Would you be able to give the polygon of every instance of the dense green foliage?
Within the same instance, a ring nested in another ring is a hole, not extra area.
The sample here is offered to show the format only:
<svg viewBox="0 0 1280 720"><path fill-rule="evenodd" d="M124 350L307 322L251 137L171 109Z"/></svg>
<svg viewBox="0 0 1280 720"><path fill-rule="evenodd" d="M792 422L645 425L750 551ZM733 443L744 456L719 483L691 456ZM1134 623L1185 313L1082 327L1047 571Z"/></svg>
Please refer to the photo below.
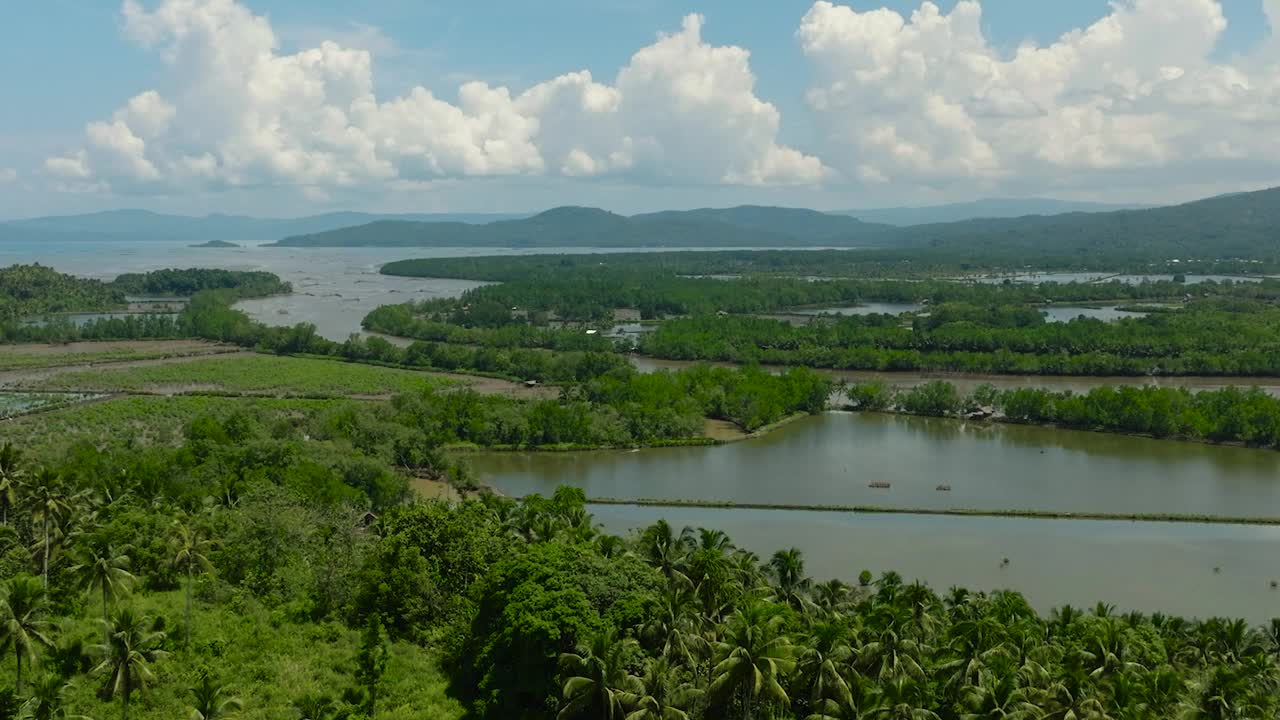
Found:
<svg viewBox="0 0 1280 720"><path fill-rule="evenodd" d="M1236 442L1265 447L1280 447L1280 400L1258 389L1227 388L1194 392L1185 389L1150 386L1097 387L1085 393L1057 392L1035 388L1000 390L983 385L966 397L947 381L933 381L910 389L896 389L879 382L855 384L846 390L851 404L857 409L875 411L896 410L919 415L952 416L986 409L994 412L999 420L1017 423L1051 424L1076 429L1147 434L1162 438L1168 437L1219 442Z"/></svg>
<svg viewBox="0 0 1280 720"><path fill-rule="evenodd" d="M77 278L59 273L51 268L38 265L15 265L0 269L0 322L8 324L28 315L84 310L110 309L123 303L123 292L101 281Z"/></svg>
<svg viewBox="0 0 1280 720"><path fill-rule="evenodd" d="M92 321L84 325L76 325L59 313L109 311L124 308L128 295L152 295L170 297L185 297L200 293L208 294L228 305L237 299L291 292L291 287L272 273L200 269L162 270L139 274L124 274L109 283L66 275L40 265L17 265L0 269L0 342L55 341L192 337L195 333L189 322L163 314L141 314ZM40 323L25 322L32 317L41 318Z"/></svg>
<svg viewBox="0 0 1280 720"><path fill-rule="evenodd" d="M182 270L171 269L120 275L112 282L113 286L128 294L188 297L205 290L232 290L241 298L260 297L291 292L291 286L272 273L260 271L235 271L216 269L193 268Z"/></svg>
<svg viewBox="0 0 1280 720"><path fill-rule="evenodd" d="M1065 375L1280 375L1280 308L1257 301L1222 301L1191 303L1181 311L1108 322L1081 317L1065 323L1048 323L1034 311L958 305L941 305L905 324L897 317L882 315L843 317L798 327L774 320L737 317L698 317L668 321L642 338L642 351L660 358L764 363L846 369L891 370L944 370L993 373Z"/></svg>

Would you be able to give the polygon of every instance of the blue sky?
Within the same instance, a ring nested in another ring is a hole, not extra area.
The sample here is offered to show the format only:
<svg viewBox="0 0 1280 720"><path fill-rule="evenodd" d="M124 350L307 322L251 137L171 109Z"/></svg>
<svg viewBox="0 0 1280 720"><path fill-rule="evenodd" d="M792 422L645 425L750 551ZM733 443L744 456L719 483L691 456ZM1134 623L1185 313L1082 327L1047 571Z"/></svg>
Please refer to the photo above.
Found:
<svg viewBox="0 0 1280 720"><path fill-rule="evenodd" d="M516 94L567 73L589 68L595 81L609 86L638 50L654 44L659 32L677 33L685 16L697 12L706 18L699 39L709 47L737 46L749 51L755 98L775 106L780 117L772 145L798 150L824 167L819 180L743 182L707 182L705 177L741 176L738 166L712 170L695 181L641 177L634 172L598 172L595 182L567 181L550 170L557 163L535 137L546 170L438 172L440 188L418 188L392 201L406 210L427 205L442 209L531 209L529 204L599 200L604 204L644 206L684 199L692 204L820 197L820 204L886 204L965 198L975 194L1016 194L1024 163L1000 158L1000 179L968 184L951 169L924 176L870 162L870 149L826 148L824 139L843 123L871 123L856 110L876 88L866 88L845 116L814 112L809 96L816 86L834 86L841 71L832 58L808 51L796 31L814 4L800 0L670 2L662 0L497 0L486 3L389 0L361 3L308 0L246 0L243 7L270 22L281 56L319 46L324 40L372 53L371 86L379 101L399 97L420 85L442 101L457 104L459 85L475 79ZM346 184L311 188L305 197L289 189L290 179L277 176L205 186L155 180L122 192L91 157L93 182L79 188L48 188L45 161L85 147L86 124L107 119L139 92L155 90L168 101L193 80L163 60L165 44L147 48L129 36L120 4L104 1L44 0L6 5L0 25L0 75L7 100L0 107L0 171L17 178L9 192L0 191L0 216L118 206L264 211L266 205L283 204L289 212L349 205L375 207L384 202ZM1007 60L1021 44L1044 46L1115 11L1106 0L987 0L982 3L981 32L991 52ZM1221 0L1227 24L1202 63L1245 67L1244 57L1270 42L1262 0ZM1163 189L1144 190L1141 177L1127 176L1103 160L1091 164L1105 168L1114 188L1091 193L1149 200ZM1088 177L1060 185L1038 180L1029 184L1039 193L1082 197L1090 194ZM1224 174L1223 187L1267 183L1265 173L1251 167ZM908 17L920 2L878 0L851 4L860 13L882 6ZM1190 196L1205 188L1201 171L1166 192ZM146 144L157 172L168 177L163 160L151 155L162 139ZM967 90L954 88L956 104L965 104ZM952 11L956 0L937 2L944 14ZM897 125L893 118L878 118L876 126ZM145 0L143 9L154 10L159 0ZM938 167L948 151L935 149ZM259 201L245 199L251 185ZM1269 107L1274 97L1255 98ZM218 143L211 140L209 150L218 155Z"/></svg>

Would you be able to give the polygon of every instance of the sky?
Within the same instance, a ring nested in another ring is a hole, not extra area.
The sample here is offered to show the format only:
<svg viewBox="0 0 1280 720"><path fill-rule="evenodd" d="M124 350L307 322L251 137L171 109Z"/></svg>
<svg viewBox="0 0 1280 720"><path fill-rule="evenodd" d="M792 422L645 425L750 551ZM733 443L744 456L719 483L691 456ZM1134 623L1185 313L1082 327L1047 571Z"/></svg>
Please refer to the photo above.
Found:
<svg viewBox="0 0 1280 720"><path fill-rule="evenodd" d="M1171 202L1280 183L1280 0L860 0L851 3L795 0L492 0L485 2L282 0L46 0L4 4L0 18L0 219L128 207L197 214L219 212L280 216L344 209L376 211L530 211L562 204L594 205L622 212L753 203L844 209L1025 196L1128 202Z"/></svg>

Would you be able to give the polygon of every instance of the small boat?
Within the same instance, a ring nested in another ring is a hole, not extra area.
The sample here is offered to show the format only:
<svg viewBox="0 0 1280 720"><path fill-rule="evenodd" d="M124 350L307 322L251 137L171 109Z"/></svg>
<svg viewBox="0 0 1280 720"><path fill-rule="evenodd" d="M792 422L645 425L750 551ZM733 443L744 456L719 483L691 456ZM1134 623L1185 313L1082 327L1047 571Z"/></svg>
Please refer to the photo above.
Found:
<svg viewBox="0 0 1280 720"><path fill-rule="evenodd" d="M950 492L952 489L950 485L945 484L941 484L936 487L936 491L945 492Z"/></svg>
<svg viewBox="0 0 1280 720"><path fill-rule="evenodd" d="M890 483L877 481L879 482L873 482L869 484L869 488L880 489L888 489L891 487Z"/></svg>

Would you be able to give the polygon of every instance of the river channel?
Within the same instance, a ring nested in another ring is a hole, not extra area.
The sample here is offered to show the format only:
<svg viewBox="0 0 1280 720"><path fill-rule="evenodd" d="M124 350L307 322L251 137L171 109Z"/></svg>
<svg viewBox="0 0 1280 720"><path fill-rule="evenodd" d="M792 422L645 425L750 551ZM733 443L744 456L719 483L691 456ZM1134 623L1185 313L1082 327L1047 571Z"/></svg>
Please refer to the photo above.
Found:
<svg viewBox="0 0 1280 720"><path fill-rule="evenodd" d="M1280 452L1031 427L969 424L947 420L872 414L829 413L795 422L763 437L716 447L570 453L507 453L474 455L471 463L481 478L508 495L550 494L561 483L582 487L589 497L669 499L930 509L1037 510L1070 512L1173 513L1237 516L1280 516ZM1064 603L1111 602L1122 606L1198 615L1223 612L1257 620L1280 614L1280 595L1268 586L1280 573L1275 551L1280 527L907 515L873 515L799 511L601 506L593 510L609 531L624 532L664 516L675 525L718 527L764 556L782 546L804 549L814 576L852 578L864 567L875 572L894 569L943 589L954 583L984 589L1010 587L1023 591L1042 609Z"/></svg>

